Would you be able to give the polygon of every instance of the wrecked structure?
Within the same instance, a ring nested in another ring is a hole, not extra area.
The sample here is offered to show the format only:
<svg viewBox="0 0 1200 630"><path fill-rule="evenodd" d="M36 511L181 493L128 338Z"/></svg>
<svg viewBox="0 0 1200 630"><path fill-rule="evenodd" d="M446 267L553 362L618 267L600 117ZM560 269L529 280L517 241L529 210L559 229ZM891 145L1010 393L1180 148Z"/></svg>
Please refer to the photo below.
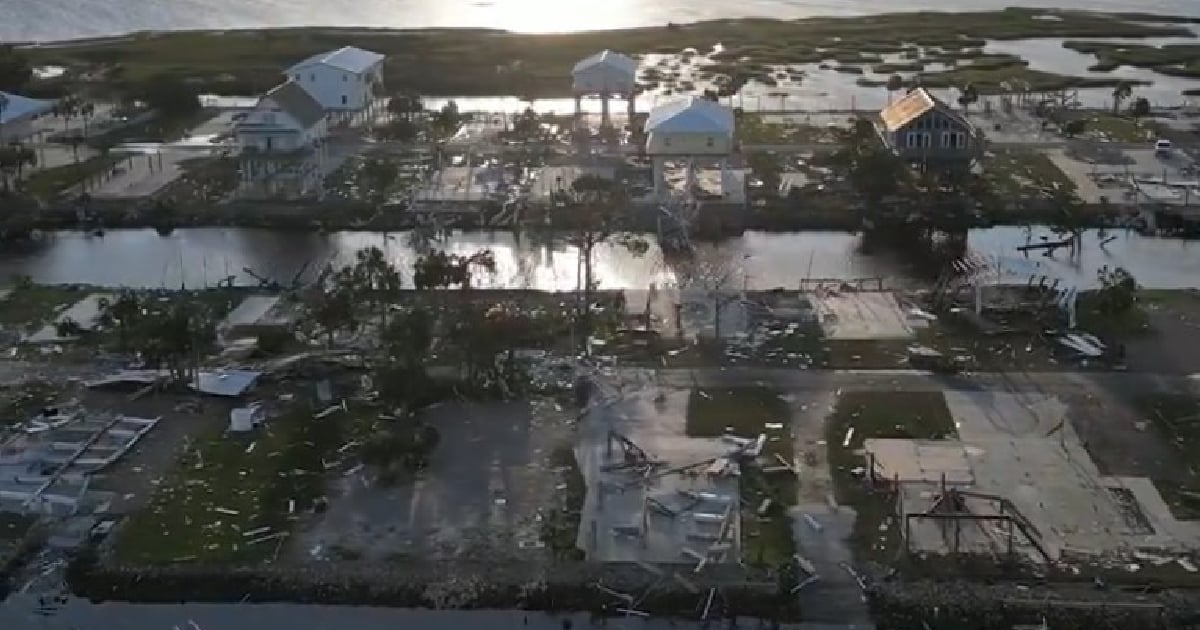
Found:
<svg viewBox="0 0 1200 630"><path fill-rule="evenodd" d="M682 415L658 412L653 422L629 422L621 415L591 419L576 452L587 488L576 544L591 561L693 565L692 573L700 573L706 566L740 563L741 545L741 509L740 474L745 466L756 466L767 439L765 433L754 437L730 435L711 438L687 436Z"/></svg>
<svg viewBox="0 0 1200 630"><path fill-rule="evenodd" d="M92 413L77 407L65 410L46 409L33 419L19 425L13 433L0 447L0 511L65 516L75 515L87 502L91 476L117 461L158 424L161 418L144 418Z"/></svg>
<svg viewBox="0 0 1200 630"><path fill-rule="evenodd" d="M1102 475L1070 423L1065 405L1053 397L1006 393L945 392L946 401L958 428L958 439L940 440L872 439L864 441L866 483L892 492L905 548L909 553L981 555L1043 565L1118 565L1135 572L1143 565L1175 562L1191 573L1197 569L1189 558L1200 543L1200 524L1175 519L1153 483L1147 478Z"/></svg>

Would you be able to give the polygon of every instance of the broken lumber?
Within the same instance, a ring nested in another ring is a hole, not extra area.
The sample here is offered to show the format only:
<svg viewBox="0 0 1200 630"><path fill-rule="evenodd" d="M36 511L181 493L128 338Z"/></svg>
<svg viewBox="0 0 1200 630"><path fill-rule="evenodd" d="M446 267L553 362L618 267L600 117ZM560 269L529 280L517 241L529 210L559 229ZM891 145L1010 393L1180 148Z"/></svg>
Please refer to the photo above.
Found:
<svg viewBox="0 0 1200 630"><path fill-rule="evenodd" d="M797 553L793 555L798 566L806 573L811 576L817 575L814 565L806 558Z"/></svg>

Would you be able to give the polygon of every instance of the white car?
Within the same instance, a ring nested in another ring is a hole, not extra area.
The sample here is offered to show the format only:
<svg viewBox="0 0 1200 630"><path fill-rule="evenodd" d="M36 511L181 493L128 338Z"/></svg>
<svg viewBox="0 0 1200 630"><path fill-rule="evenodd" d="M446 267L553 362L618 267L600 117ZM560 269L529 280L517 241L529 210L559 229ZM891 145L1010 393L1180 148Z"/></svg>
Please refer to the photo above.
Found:
<svg viewBox="0 0 1200 630"><path fill-rule="evenodd" d="M1160 139L1155 142L1155 152L1161 154L1167 154L1171 153L1172 149L1172 141L1164 139Z"/></svg>

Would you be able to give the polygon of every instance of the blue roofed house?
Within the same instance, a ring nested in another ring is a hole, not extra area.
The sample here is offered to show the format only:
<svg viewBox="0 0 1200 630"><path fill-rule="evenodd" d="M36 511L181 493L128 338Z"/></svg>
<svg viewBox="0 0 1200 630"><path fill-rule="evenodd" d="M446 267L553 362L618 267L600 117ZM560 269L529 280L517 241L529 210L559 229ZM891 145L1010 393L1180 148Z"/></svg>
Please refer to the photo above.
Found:
<svg viewBox="0 0 1200 630"><path fill-rule="evenodd" d="M33 130L32 121L43 115L52 111L55 105L53 101L34 99L10 93L0 91L0 144L7 144L15 142L22 142L32 134Z"/></svg>
<svg viewBox="0 0 1200 630"><path fill-rule="evenodd" d="M285 74L314 98L326 112L344 120L369 119L375 110L377 100L383 96L383 65L386 57L381 54L348 46L336 50L317 54L297 63L286 70Z"/></svg>

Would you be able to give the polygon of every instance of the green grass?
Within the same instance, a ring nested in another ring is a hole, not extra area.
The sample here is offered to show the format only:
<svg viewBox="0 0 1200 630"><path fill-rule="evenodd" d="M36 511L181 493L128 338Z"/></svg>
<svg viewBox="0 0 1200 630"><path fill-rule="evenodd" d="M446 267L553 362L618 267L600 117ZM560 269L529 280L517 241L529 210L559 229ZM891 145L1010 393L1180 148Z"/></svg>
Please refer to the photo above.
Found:
<svg viewBox="0 0 1200 630"><path fill-rule="evenodd" d="M737 121L737 135L740 142L751 144L794 144L831 143L835 141L834 134L828 129L820 126L769 121L760 114L750 113L741 113Z"/></svg>
<svg viewBox="0 0 1200 630"><path fill-rule="evenodd" d="M57 286L28 285L15 287L7 298L0 301L0 327L16 329L25 332L30 332L47 323L60 308L84 297L85 293Z"/></svg>
<svg viewBox="0 0 1200 630"><path fill-rule="evenodd" d="M866 465L861 453L864 440L872 438L945 439L956 436L953 420L941 392L894 392L857 391L841 393L826 427L828 457L837 500L841 504L851 506L856 510L857 518L849 541L859 559L892 560L900 541L900 527L895 518L894 500L889 496L873 493L849 471ZM847 447L842 447L846 435L851 426L855 430ZM881 533L880 526L886 523L888 528Z"/></svg>
<svg viewBox="0 0 1200 630"><path fill-rule="evenodd" d="M1099 71L1108 71L1124 66L1153 69L1157 72L1179 76L1192 77L1200 76L1200 45L1190 44L1178 44L1159 46L1119 43L1068 40L1063 42L1064 48L1096 56L1097 62L1091 69Z"/></svg>
<svg viewBox="0 0 1200 630"><path fill-rule="evenodd" d="M144 122L115 129L108 133L101 134L89 139L89 144L97 148L111 147L124 142L170 142L181 139L188 131L216 115L216 111L208 109L200 109L188 114L166 117L155 116Z"/></svg>
<svg viewBox="0 0 1200 630"><path fill-rule="evenodd" d="M289 531L294 520L311 508L324 493L324 459L335 460L335 450L342 445L342 413L319 420L312 418L313 409L299 404L279 417L271 418L266 427L245 436L226 435L217 429L187 450L180 459L177 471L161 486L149 504L121 527L115 550L117 560L150 564L188 561L223 565L260 562L273 556L278 540L251 545L245 533L267 526L272 533ZM289 501L295 501L295 514L288 514ZM219 513L218 508L238 512L234 514Z"/></svg>
<svg viewBox="0 0 1200 630"><path fill-rule="evenodd" d="M1200 469L1200 397L1182 394L1154 394L1141 396L1135 399L1134 406L1181 454L1185 468L1174 479L1154 479L1153 481L1174 515L1177 519L1200 520L1200 480L1195 472Z"/></svg>
<svg viewBox="0 0 1200 630"><path fill-rule="evenodd" d="M24 190L31 196L41 199L53 199L69 189L110 171L112 167L126 159L123 155L107 154L109 155L97 155L83 161L36 171L30 174L23 182Z"/></svg>
<svg viewBox="0 0 1200 630"><path fill-rule="evenodd" d="M565 483L566 487L557 493L558 504L542 521L541 537L550 551L558 559L583 560L584 552L577 547L577 537L586 490L586 484L573 451L568 445L557 449L551 454L550 465L560 475L561 483Z"/></svg>
<svg viewBox="0 0 1200 630"><path fill-rule="evenodd" d="M728 434L754 439L763 432L769 437L763 449L765 467L778 466L777 456L790 464L793 460L794 447L790 433L790 407L773 390L760 387L695 389L690 393L686 415L686 434L696 437L717 437ZM739 480L742 503L741 517L743 561L753 566L773 567L790 561L795 549L788 507L796 504L798 488L796 478L788 472L765 473L754 467L745 467ZM759 516L757 510L765 499L770 499L772 503L765 516ZM766 424L782 425L782 428L768 428Z"/></svg>
<svg viewBox="0 0 1200 630"><path fill-rule="evenodd" d="M1153 25L1096 14L1038 9L1010 9L1001 11L957 13L922 12L846 18L816 18L792 21L751 19L711 21L685 25L563 34L517 34L493 30L431 29L404 32L313 28L252 31L149 33L114 42L85 42L69 47L28 49L33 65L60 64L74 69L103 67L108 71L95 87L120 90L162 73L187 78L199 89L229 94L259 93L278 82L280 69L313 54L347 44L389 54L384 83L406 91L432 95L485 95L504 94L558 96L569 94L571 65L604 47L635 54L692 47L705 51L719 41L731 51L722 61L761 64L805 63L835 57L851 63L877 63L879 54L899 52L907 46L935 46L967 54L988 39L1190 36L1191 32L1178 25ZM1055 14L1059 20L1038 19L1045 14Z"/></svg>
<svg viewBox="0 0 1200 630"><path fill-rule="evenodd" d="M1106 78L1077 77L1030 69L1023 62L980 66L964 65L951 70L920 74L917 78L921 85L931 88L944 88L959 87L970 84L975 86L981 94L998 94L1006 91L1005 84L1027 84L1032 92L1072 89L1112 87L1120 83L1129 81L1118 77ZM1148 85L1150 81L1133 81L1134 85Z"/></svg>
<svg viewBox="0 0 1200 630"><path fill-rule="evenodd" d="M1104 135L1113 141L1130 143L1145 142L1148 146L1159 136L1160 126L1152 120L1145 120L1129 116L1112 114L1107 112L1089 114L1086 118L1086 130L1083 135Z"/></svg>
<svg viewBox="0 0 1200 630"><path fill-rule="evenodd" d="M1152 333L1148 314L1145 308L1146 304L1141 299L1129 309L1122 313L1105 313L1098 308L1095 291L1080 292L1077 304L1077 323L1079 328L1108 339L1124 339Z"/></svg>
<svg viewBox="0 0 1200 630"><path fill-rule="evenodd" d="M31 381L20 385L0 388L0 426L14 425L30 418L42 408L60 401L60 397L63 390L62 386L45 381Z"/></svg>
<svg viewBox="0 0 1200 630"><path fill-rule="evenodd" d="M994 196L1000 199L1016 199L1034 194L1049 195L1055 190L1075 191L1076 187L1073 181L1043 153L1030 150L1011 150L997 153L983 163L984 179Z"/></svg>

